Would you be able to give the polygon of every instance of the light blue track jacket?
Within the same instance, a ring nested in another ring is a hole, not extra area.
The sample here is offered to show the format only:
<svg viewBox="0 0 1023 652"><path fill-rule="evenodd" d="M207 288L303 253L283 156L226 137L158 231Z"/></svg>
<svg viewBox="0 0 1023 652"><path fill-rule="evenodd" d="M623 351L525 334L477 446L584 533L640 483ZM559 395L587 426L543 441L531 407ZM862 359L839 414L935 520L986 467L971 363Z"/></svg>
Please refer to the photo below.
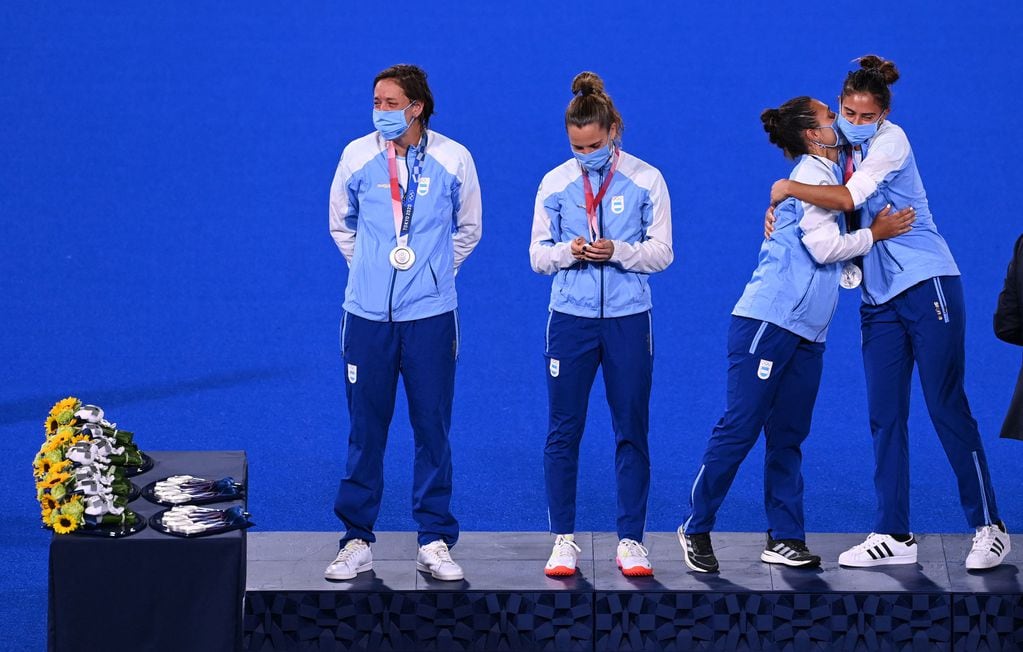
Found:
<svg viewBox="0 0 1023 652"><path fill-rule="evenodd" d="M647 275L664 270L673 260L670 199L663 177L656 168L623 151L616 172L597 212L603 238L614 241L614 252L609 262L591 263L574 260L571 253L570 242L581 235L590 241L581 166L574 157L544 175L536 197L529 251L533 270L542 274L553 274L550 310L587 318L620 317L647 311L652 307ZM589 173L594 194L598 193L611 162L599 173Z"/></svg>
<svg viewBox="0 0 1023 652"><path fill-rule="evenodd" d="M465 147L430 129L407 243L415 252L415 264L407 271L396 270L389 262L389 254L396 245L396 238L385 140L375 132L351 142L343 151L330 191L329 213L331 234L350 267L343 306L345 311L372 321L409 321L438 315L456 309L455 272L479 241L482 231L481 195L473 159ZM411 168L416 150L416 146L408 148L407 161L398 160L399 167Z"/></svg>
<svg viewBox="0 0 1023 652"><path fill-rule="evenodd" d="M775 207L775 229L771 237L762 243L757 267L733 311L733 315L769 322L813 342L824 342L837 304L842 261L862 255L871 249L873 241L869 228L845 235L844 215L836 211L828 211L791 197ZM803 155L797 160L789 179L811 185L838 185L840 177L839 165L820 157Z"/></svg>
<svg viewBox="0 0 1023 652"><path fill-rule="evenodd" d="M861 152L855 153L856 171L846 184L856 207L861 209L861 223L867 227L886 204L892 204L893 211L912 206L915 210L915 221L910 232L879 243L864 259L863 301L875 305L884 303L920 282L936 276L958 276L960 272L946 242L938 232L929 208L925 190L908 140L903 129L886 120L871 139L861 146Z"/></svg>

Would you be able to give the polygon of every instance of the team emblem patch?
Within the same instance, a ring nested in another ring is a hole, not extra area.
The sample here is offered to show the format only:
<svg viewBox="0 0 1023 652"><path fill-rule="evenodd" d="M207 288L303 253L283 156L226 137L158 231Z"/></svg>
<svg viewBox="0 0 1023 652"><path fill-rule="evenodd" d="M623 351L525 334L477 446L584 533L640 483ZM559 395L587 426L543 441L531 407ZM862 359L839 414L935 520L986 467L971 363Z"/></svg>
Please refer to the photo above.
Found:
<svg viewBox="0 0 1023 652"><path fill-rule="evenodd" d="M757 374L758 378L763 380L767 380L770 376L773 366L773 361L761 359L760 362Z"/></svg>
<svg viewBox="0 0 1023 652"><path fill-rule="evenodd" d="M350 384L355 384L357 380L357 366L353 364L347 364L347 377Z"/></svg>
<svg viewBox="0 0 1023 652"><path fill-rule="evenodd" d="M613 196L611 200L611 209L613 213L618 214L623 213L624 209L624 195L619 195L617 196Z"/></svg>
<svg viewBox="0 0 1023 652"><path fill-rule="evenodd" d="M420 196L424 196L428 194L430 185L430 177L420 177L418 185L417 194Z"/></svg>
<svg viewBox="0 0 1023 652"><path fill-rule="evenodd" d="M555 378L559 376L560 370L560 364L559 360L551 358L549 366L549 370L551 377Z"/></svg>

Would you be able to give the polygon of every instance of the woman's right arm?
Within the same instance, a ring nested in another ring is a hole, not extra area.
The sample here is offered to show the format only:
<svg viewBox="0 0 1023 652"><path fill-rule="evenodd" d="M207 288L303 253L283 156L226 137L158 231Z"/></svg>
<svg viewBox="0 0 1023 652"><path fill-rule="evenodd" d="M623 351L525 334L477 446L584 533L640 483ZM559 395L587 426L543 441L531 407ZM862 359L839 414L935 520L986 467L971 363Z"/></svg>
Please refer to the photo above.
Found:
<svg viewBox="0 0 1023 652"><path fill-rule="evenodd" d="M1020 269L1023 264L1023 235L1016 242L1013 258L1009 264L1003 289L998 298L998 303L994 318L994 328L996 336L1001 340L1014 344L1023 345L1023 306L1020 295L1023 290L1018 284Z"/></svg>
<svg viewBox="0 0 1023 652"><path fill-rule="evenodd" d="M911 153L909 142L901 129L892 124L885 132L879 133L870 146L868 154L860 163L855 171L844 186L815 186L784 179L774 182L771 191L771 204L775 205L790 196L829 210L851 211L862 206L868 197L874 194L879 186L889 174L901 170L905 165Z"/></svg>
<svg viewBox="0 0 1023 652"><path fill-rule="evenodd" d="M542 182L535 201L529 250L531 266L535 272L543 274L554 274L558 271L572 266L576 262L570 242L561 242L556 229L558 214L557 199L556 194L547 192Z"/></svg>
<svg viewBox="0 0 1023 652"><path fill-rule="evenodd" d="M354 253L358 216L358 197L352 182L352 173L343 153L338 165L330 190L329 211L330 233L350 267Z"/></svg>

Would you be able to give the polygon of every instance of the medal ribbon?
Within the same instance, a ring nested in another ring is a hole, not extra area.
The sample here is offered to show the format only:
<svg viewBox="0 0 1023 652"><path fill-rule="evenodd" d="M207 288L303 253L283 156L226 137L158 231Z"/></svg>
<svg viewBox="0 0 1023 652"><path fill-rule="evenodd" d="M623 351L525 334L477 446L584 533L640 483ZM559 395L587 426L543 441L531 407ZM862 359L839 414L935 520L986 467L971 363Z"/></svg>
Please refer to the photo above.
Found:
<svg viewBox="0 0 1023 652"><path fill-rule="evenodd" d="M585 196L587 218L591 237L591 241L597 240L600 235L599 223L597 216L597 208L607 191L611 182L619 161L619 153L616 149L608 175L600 188L596 197L594 197L591 183L590 183L587 170L582 167L582 174Z"/></svg>
<svg viewBox="0 0 1023 652"><path fill-rule="evenodd" d="M422 169L425 158L425 151L427 143L427 136L424 132L415 156L406 191L403 197L400 189L395 146L391 140L387 142L388 165L397 247L403 247L407 245L412 216Z"/></svg>

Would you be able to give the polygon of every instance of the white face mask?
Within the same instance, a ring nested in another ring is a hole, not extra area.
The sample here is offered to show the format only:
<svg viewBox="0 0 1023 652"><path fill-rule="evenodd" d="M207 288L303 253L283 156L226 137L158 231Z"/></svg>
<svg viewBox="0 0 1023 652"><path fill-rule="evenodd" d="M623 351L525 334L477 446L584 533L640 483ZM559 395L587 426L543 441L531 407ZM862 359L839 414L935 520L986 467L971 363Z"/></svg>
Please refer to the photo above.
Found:
<svg viewBox="0 0 1023 652"><path fill-rule="evenodd" d="M836 149L844 146L843 138L842 134L836 126L833 124L816 128L819 130L830 129L835 133L835 144L829 144L816 140L810 139L810 142L820 147L828 149Z"/></svg>

